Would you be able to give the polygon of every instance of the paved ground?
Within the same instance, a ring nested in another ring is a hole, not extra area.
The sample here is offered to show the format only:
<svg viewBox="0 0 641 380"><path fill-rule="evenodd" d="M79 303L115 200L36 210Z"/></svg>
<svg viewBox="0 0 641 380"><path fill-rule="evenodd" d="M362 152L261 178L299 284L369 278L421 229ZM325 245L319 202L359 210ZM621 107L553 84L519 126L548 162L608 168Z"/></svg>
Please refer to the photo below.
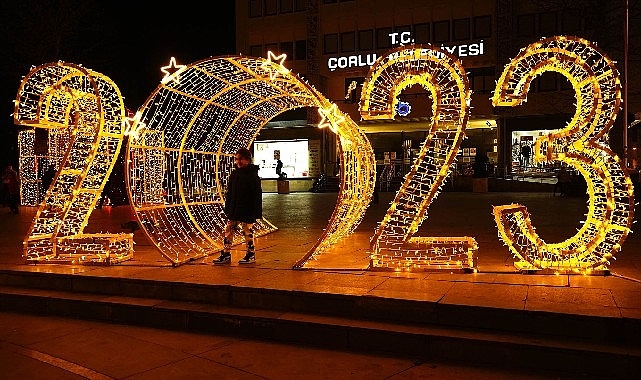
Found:
<svg viewBox="0 0 641 380"><path fill-rule="evenodd" d="M512 266L513 258L498 238L491 211L493 205L519 202L528 206L539 233L546 241L557 241L573 234L587 210L586 199L553 197L547 193L469 193L447 192L437 198L418 234L428 236L474 236L479 244L478 272L472 274L420 272L404 273L368 271L367 242L377 223L384 214L393 194L382 192L380 204L372 206L354 236L309 265L305 271L290 269L316 241L329 220L337 193L264 194L265 216L280 230L257 240L257 264L247 267L238 266L235 261L242 256L241 250L233 251L234 261L229 267L213 267L210 257L173 268L147 240L141 231L135 231L136 251L133 259L111 267L57 265L25 265L21 257L22 241L36 209L23 207L20 215L8 215L8 209L0 210L4 214L0 221L0 269L34 272L134 278L209 284L218 284L356 295L367 295L450 304L524 310L538 310L575 315L641 319L641 241L638 231L629 236L611 267L611 276L543 275L523 275ZM467 367L462 363L445 364L416 362L411 360L301 347L209 335L202 335L49 317L0 313L0 378L78 378L74 374L89 378L205 378L214 376L218 378L346 378L589 378L586 374L576 373L571 377L545 372L525 375L508 371ZM95 210L86 231L120 232L122 223L133 218L127 206Z"/></svg>

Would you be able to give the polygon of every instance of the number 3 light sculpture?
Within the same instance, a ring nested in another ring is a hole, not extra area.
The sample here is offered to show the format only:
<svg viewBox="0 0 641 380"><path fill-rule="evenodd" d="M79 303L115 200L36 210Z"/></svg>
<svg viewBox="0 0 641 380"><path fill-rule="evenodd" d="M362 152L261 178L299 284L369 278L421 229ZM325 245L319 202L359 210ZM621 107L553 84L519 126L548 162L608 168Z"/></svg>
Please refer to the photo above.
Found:
<svg viewBox="0 0 641 380"><path fill-rule="evenodd" d="M530 84L536 76L549 71L554 71L563 75L571 82L576 94L576 112L566 127L547 135L538 137L535 144L535 161L561 161L577 169L586 180L589 194L587 219L575 235L560 243L547 243L538 236L525 206L517 204L494 206L494 213L500 236L519 261L515 265L522 270L550 270L556 272L577 272L586 273L606 270L612 258L620 249L629 232L633 220L634 200L633 188L630 178L617 155L608 146L608 134L621 105L620 83L617 71L612 61L589 42L581 38L559 36L540 40L523 49L518 56L508 64L498 82L492 101L495 106L517 106L526 101Z"/></svg>

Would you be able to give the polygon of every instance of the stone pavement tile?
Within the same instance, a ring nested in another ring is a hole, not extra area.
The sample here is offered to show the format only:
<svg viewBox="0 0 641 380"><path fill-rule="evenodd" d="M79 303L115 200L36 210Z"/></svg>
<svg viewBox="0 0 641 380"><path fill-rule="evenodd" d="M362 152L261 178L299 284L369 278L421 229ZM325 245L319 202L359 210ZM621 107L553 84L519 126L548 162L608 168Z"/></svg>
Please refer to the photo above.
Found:
<svg viewBox="0 0 641 380"><path fill-rule="evenodd" d="M468 366L463 363L455 363L451 364L439 363L428 363L416 364L411 368L388 378L388 380L425 379L457 380L462 379L487 380L550 380L569 379L574 377L569 375L555 372L529 369L500 369ZM581 374L577 374L576 378L587 380L591 378Z"/></svg>
<svg viewBox="0 0 641 380"><path fill-rule="evenodd" d="M568 275L548 275L526 274L522 274L500 274L496 275L492 283L499 284L510 284L533 285L565 286L569 286Z"/></svg>
<svg viewBox="0 0 641 380"><path fill-rule="evenodd" d="M616 289L635 289L641 292L641 282L635 281L629 279L616 276L605 276L573 275L568 276L569 280L570 286L574 287L589 288Z"/></svg>
<svg viewBox="0 0 641 380"><path fill-rule="evenodd" d="M196 357L191 357L185 359L130 376L126 378L139 380L150 379L177 380L188 379L192 380L203 379L237 379L241 380L248 379L261 379L261 377L226 365L217 363L207 359Z"/></svg>
<svg viewBox="0 0 641 380"><path fill-rule="evenodd" d="M455 282L452 287L445 295L440 303L474 306L481 306L493 308L502 308L523 310L527 296L528 287L524 285L508 285L475 283Z"/></svg>
<svg viewBox="0 0 641 380"><path fill-rule="evenodd" d="M605 289L577 288L573 287L531 286L530 285L525 306L526 310L539 310L584 315L604 316L611 317L619 317L620 313L612 295L609 290Z"/></svg>
<svg viewBox="0 0 641 380"><path fill-rule="evenodd" d="M414 279L400 278L390 278L368 293L370 295L388 298L404 299L433 302L438 302L453 286L453 282Z"/></svg>
<svg viewBox="0 0 641 380"><path fill-rule="evenodd" d="M325 273L325 275L319 277L309 284L315 286L328 286L340 288L345 288L360 289L366 291L370 291L378 286L385 281L385 279L377 276L371 276L367 274L361 274L357 272L343 272L345 273L336 272L334 273Z"/></svg>
<svg viewBox="0 0 641 380"><path fill-rule="evenodd" d="M36 350L94 370L106 375L116 378L122 378L147 371L151 369L170 364L191 356L176 349L152 343L132 337L97 328L93 328L70 333L59 337L52 341L45 341L29 345L28 348Z"/></svg>
<svg viewBox="0 0 641 380"><path fill-rule="evenodd" d="M265 379L303 379L307 380L356 378L361 379L383 379L406 370L414 365L411 360L368 355L309 347L299 347L270 342L254 342L246 341L231 344L221 348L212 350L201 355L215 362L253 374Z"/></svg>
<svg viewBox="0 0 641 380"><path fill-rule="evenodd" d="M620 308L633 309L637 309L641 311L641 290L636 290L620 289L612 289L611 293L614 299L615 304Z"/></svg>
<svg viewBox="0 0 641 380"><path fill-rule="evenodd" d="M84 331L92 328L93 324L89 322L80 322L76 320L63 318L31 315L5 312L0 312L0 341L7 342L21 346L27 346L46 340L55 339L75 332Z"/></svg>
<svg viewBox="0 0 641 380"><path fill-rule="evenodd" d="M26 350L21 347L12 347L0 342L0 366L2 374L0 376L5 379L15 379L44 380L56 379L57 380L77 380L86 379L86 377L72 373L64 369L47 363L17 352L27 353L31 351Z"/></svg>

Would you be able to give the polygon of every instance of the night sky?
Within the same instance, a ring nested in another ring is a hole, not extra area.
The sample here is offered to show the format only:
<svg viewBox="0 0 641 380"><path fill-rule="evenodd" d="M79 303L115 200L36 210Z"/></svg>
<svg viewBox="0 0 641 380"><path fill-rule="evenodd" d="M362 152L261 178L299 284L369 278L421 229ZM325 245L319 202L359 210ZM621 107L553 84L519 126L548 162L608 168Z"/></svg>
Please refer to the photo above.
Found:
<svg viewBox="0 0 641 380"><path fill-rule="evenodd" d="M213 56L235 54L234 0L157 2L98 0L0 0L0 42L2 49L0 64L0 160L1 168L10 163L17 165L17 128L12 121L13 103L22 77L28 73L31 67L58 60L81 65L111 78L120 89L126 108L136 111L159 84L162 77L160 67L168 64L170 57L175 56L179 64L188 64Z"/></svg>

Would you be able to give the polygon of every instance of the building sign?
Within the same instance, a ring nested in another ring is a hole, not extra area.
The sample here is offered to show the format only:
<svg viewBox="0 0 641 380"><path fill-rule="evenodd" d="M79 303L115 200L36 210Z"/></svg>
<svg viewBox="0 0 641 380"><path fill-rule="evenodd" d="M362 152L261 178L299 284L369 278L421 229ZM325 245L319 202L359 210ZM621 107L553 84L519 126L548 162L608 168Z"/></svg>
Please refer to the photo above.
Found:
<svg viewBox="0 0 641 380"><path fill-rule="evenodd" d="M355 68L360 67L368 67L372 66L378 57L376 53L367 53L363 54L334 57L328 58L327 67L332 71L339 69ZM480 40L479 42L464 44L450 45L452 46L440 45L441 49L445 50L459 57L459 58L484 55L485 54L484 41ZM389 34L390 40L392 46L402 44L411 44L415 41L410 32L396 32Z"/></svg>

